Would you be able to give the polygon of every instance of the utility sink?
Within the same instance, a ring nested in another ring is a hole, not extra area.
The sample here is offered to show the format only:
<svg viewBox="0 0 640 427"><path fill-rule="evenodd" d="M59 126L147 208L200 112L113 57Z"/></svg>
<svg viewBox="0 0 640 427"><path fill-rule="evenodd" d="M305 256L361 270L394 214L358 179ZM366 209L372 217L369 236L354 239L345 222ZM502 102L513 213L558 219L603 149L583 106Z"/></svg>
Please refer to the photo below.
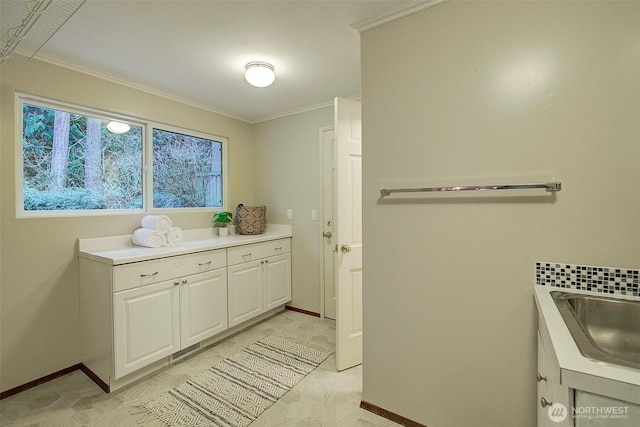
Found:
<svg viewBox="0 0 640 427"><path fill-rule="evenodd" d="M640 301L603 297L595 295L578 294L558 291L551 291L551 295L579 350L586 357L598 361L640 369Z"/></svg>

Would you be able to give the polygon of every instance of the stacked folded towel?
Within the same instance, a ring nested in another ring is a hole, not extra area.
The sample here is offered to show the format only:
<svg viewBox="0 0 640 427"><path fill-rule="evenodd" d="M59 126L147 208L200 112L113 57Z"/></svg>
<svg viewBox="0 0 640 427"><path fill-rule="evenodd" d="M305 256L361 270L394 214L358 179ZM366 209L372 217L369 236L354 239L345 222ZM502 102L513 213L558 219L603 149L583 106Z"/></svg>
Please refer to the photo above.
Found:
<svg viewBox="0 0 640 427"><path fill-rule="evenodd" d="M166 236L167 244L170 245L178 245L182 243L183 241L183 234L182 230L178 227L171 227L167 233Z"/></svg>
<svg viewBox="0 0 640 427"><path fill-rule="evenodd" d="M141 219L141 224L142 228L150 229L166 233L171 229L172 223L169 217L165 215L147 215Z"/></svg>
<svg viewBox="0 0 640 427"><path fill-rule="evenodd" d="M183 231L178 227L173 227L170 218L164 215L148 215L142 218L141 223L142 228L135 230L132 236L132 240L135 245L156 248L171 245L180 245L183 241Z"/></svg>
<svg viewBox="0 0 640 427"><path fill-rule="evenodd" d="M142 246L154 248L162 247L167 245L167 240L165 234L159 231L151 229L145 228L139 228L134 231L132 238L133 243L139 246Z"/></svg>

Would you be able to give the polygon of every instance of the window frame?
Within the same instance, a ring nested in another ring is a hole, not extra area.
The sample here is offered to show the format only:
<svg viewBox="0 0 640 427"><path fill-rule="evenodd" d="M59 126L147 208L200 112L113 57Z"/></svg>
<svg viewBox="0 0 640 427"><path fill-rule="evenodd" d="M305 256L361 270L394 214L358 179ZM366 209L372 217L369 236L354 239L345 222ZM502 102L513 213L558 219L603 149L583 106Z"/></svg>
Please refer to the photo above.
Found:
<svg viewBox="0 0 640 427"><path fill-rule="evenodd" d="M150 212L160 213L164 214L174 212L195 212L228 210L228 191L227 152L228 138L161 123L155 122L148 122L145 138L149 142L146 146L147 150L145 156L145 165L144 169L147 180L148 191L143 193L144 202L143 206L147 206ZM162 131L167 131L210 140L221 143L222 149L221 156L222 200L222 207L195 207L173 208L153 208L153 131L156 129Z"/></svg>
<svg viewBox="0 0 640 427"><path fill-rule="evenodd" d="M43 97L16 91L14 96L16 117L15 128L15 219L32 218L77 217L127 215L208 212L214 212L222 210L228 210L229 193L228 152L228 138L222 136L146 119ZM31 105L99 118L105 120L118 120L142 127L142 195L143 201L141 209L107 209L85 210L43 210L33 211L24 209L24 193L23 120L23 107L25 103ZM222 207L153 208L153 140L152 135L154 129L178 133L220 142L222 147L221 163L222 191Z"/></svg>

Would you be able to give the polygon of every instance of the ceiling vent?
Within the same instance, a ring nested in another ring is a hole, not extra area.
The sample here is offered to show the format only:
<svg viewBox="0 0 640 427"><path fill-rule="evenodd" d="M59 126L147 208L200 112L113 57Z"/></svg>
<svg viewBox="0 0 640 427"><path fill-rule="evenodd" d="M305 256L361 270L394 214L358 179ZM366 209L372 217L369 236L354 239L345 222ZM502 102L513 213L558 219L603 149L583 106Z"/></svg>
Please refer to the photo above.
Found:
<svg viewBox="0 0 640 427"><path fill-rule="evenodd" d="M83 4L86 0L24 0L20 1L0 1L0 47L0 65L7 59L17 47L21 44L19 51L29 56L29 60L35 56L38 52Z"/></svg>

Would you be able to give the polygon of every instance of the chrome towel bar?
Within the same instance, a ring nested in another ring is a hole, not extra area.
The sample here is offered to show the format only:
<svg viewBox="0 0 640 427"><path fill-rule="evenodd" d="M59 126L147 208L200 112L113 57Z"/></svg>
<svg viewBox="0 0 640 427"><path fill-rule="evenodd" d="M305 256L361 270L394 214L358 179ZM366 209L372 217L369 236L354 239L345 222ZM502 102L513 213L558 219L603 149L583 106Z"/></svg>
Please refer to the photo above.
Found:
<svg viewBox="0 0 640 427"><path fill-rule="evenodd" d="M561 190L561 182L546 182L548 183L530 184L492 185L464 186L429 187L423 188L411 188L389 189L381 189L380 192L381 197L385 197L393 193L433 192L446 192L469 191L500 190L538 189L544 189L548 192L557 192Z"/></svg>

